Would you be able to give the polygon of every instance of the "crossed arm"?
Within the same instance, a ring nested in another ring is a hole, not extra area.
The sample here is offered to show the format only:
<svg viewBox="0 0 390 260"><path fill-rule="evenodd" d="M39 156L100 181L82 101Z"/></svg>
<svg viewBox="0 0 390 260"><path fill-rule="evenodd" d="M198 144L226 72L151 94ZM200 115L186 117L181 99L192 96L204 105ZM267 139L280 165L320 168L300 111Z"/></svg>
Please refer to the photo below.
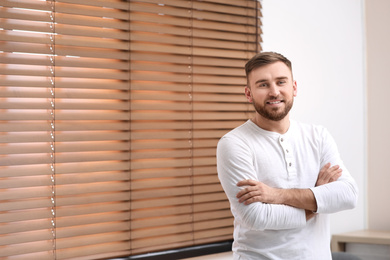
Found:
<svg viewBox="0 0 390 260"><path fill-rule="evenodd" d="M244 187L241 191L237 193L237 197L240 203L247 205L256 202L261 202L271 204L279 204L288 205L296 208L305 209L306 213L306 219L308 220L312 218L317 210L317 203L313 192L309 189L283 189L271 187L261 182L253 180L243 180L237 183L237 186ZM320 186L337 180L342 175L342 169L337 165L331 167L331 163L328 163L320 170L315 187Z"/></svg>

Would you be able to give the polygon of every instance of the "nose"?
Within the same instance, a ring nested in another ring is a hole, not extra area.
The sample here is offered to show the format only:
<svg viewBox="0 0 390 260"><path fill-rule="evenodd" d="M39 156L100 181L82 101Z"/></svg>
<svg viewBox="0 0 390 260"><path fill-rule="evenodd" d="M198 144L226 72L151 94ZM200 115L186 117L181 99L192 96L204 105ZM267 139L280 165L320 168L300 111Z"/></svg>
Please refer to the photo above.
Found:
<svg viewBox="0 0 390 260"><path fill-rule="evenodd" d="M271 84L269 90L269 96L273 97L277 97L280 93L279 87L275 84Z"/></svg>

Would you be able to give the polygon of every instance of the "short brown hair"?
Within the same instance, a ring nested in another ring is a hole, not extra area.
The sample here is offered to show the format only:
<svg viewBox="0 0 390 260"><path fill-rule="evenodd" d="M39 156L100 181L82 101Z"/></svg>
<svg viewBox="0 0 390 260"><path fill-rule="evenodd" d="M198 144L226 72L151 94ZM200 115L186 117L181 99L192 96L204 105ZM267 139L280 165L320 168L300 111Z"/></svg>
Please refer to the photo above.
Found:
<svg viewBox="0 0 390 260"><path fill-rule="evenodd" d="M280 61L284 63L290 70L292 73L292 66L291 61L287 59L287 58L280 54L275 52L262 52L257 54L248 61L245 66L245 70L247 79L251 71L259 67L260 67Z"/></svg>

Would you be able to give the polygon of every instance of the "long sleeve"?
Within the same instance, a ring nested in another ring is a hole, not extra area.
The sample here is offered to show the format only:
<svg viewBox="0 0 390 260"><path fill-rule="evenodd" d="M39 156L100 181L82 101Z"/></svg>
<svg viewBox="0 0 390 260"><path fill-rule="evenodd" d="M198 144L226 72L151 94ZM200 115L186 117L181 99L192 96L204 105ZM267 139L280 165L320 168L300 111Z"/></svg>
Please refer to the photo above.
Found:
<svg viewBox="0 0 390 260"><path fill-rule="evenodd" d="M306 223L305 211L304 210L284 205L265 204L259 202L246 205L238 202L236 195L240 189L236 184L240 181L246 179L259 180L254 165L254 157L253 152L244 141L236 138L224 137L219 142L217 148L217 158L218 176L228 198L230 202L232 211L236 220L250 230L264 230L269 229L276 230L296 228L304 226Z"/></svg>
<svg viewBox="0 0 390 260"><path fill-rule="evenodd" d="M318 213L329 213L352 208L356 205L358 191L356 184L341 160L335 142L325 128L318 126L303 124L292 121L289 130L283 134L267 131L249 121L234 129L221 138L217 147L217 164L218 176L231 205L231 210L234 216L234 237L233 250L235 254L243 259L331 259L329 244L330 243L329 214L319 214L307 221L305 210L285 205L269 204L256 202L246 205L238 202L236 195L243 187L236 186L239 181L250 179L261 182L271 187L282 189L311 189L316 200ZM335 182L315 187L319 172L323 166L329 162L333 165L339 165L343 170L342 176Z"/></svg>
<svg viewBox="0 0 390 260"><path fill-rule="evenodd" d="M321 164L322 166L329 162L333 165L339 165L343 171L341 177L337 181L324 185L312 188L311 189L315 196L317 203L317 213L332 213L353 208L357 205L358 191L357 185L342 161L339 154L336 143L328 131L324 129L322 136L322 155Z"/></svg>

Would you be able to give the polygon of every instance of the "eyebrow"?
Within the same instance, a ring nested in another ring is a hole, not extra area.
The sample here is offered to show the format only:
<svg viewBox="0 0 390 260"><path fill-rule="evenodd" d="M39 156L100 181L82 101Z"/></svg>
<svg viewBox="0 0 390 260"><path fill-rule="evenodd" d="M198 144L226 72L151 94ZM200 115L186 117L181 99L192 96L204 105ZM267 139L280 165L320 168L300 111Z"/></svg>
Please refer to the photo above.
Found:
<svg viewBox="0 0 390 260"><path fill-rule="evenodd" d="M258 80L254 83L256 84L270 81L267 79L261 79L259 80ZM288 79L288 77L286 76L279 76L281 77L276 77L276 80Z"/></svg>
<svg viewBox="0 0 390 260"><path fill-rule="evenodd" d="M258 80L254 83L256 84L266 82L269 80L261 79L259 80Z"/></svg>

